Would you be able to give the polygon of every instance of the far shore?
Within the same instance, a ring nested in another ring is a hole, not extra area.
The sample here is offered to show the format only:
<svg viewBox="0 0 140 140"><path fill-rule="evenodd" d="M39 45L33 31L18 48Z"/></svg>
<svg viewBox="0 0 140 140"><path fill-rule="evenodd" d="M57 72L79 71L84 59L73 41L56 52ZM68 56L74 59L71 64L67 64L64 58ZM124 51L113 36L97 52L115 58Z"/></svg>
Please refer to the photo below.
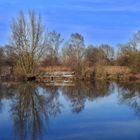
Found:
<svg viewBox="0 0 140 140"><path fill-rule="evenodd" d="M8 73L4 75L4 74L1 75L0 77L1 77L0 81L3 82L15 82L15 83L23 81L36 81L40 83L46 82L47 83L55 82L55 81L59 83L63 82L80 81L88 81L92 82L97 80L112 81L131 82L140 82L140 73L135 73L131 71L128 67L120 66L97 66L96 68L94 67L89 67L83 70L80 74L75 72L75 71L70 68L66 67L55 66L51 67L47 67L41 68L39 69L39 73L35 75L28 75L17 76L13 74ZM63 77L61 74L62 73L66 73L67 75ZM46 76L46 72L47 74L51 73L52 75ZM56 74L56 73L58 73L57 77ZM54 77L53 75L54 73L55 75ZM70 72L72 75L69 74ZM68 78L68 75L70 76ZM39 79L40 77L40 81ZM55 78L56 77L58 78Z"/></svg>

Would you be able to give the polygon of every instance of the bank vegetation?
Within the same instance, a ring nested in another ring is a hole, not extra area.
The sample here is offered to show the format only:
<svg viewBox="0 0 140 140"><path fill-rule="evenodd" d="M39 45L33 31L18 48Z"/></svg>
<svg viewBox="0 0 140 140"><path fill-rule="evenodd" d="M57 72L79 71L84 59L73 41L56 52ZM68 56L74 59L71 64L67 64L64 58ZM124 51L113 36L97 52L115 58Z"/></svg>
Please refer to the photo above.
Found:
<svg viewBox="0 0 140 140"><path fill-rule="evenodd" d="M49 31L45 26L40 15L36 14L34 11L30 11L27 16L21 11L18 17L13 19L11 23L10 42L6 45L0 47L0 72L1 76L20 77L33 76L37 76L43 71L75 71L77 79L88 80L100 79L109 80L140 80L140 31L134 34L134 35L129 41L124 44L120 44L116 46L112 46L108 44L104 43L97 45L93 44L87 45L84 38L81 34L76 32L71 34L68 40L65 40L61 35L61 34L55 31Z"/></svg>

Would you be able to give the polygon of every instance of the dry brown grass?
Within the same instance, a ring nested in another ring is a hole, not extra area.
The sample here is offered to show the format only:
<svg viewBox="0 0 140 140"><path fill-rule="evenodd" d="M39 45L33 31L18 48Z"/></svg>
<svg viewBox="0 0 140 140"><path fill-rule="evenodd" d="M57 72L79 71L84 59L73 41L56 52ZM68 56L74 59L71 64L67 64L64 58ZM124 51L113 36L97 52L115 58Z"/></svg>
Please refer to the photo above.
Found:
<svg viewBox="0 0 140 140"><path fill-rule="evenodd" d="M104 72L108 73L109 74L127 74L131 73L131 71L128 67L120 66L104 66L103 68Z"/></svg>
<svg viewBox="0 0 140 140"><path fill-rule="evenodd" d="M129 68L120 66L98 66L96 69L96 77L100 77L101 78L102 77L103 78L107 76L108 75L113 75L111 76L115 75L114 76L119 74L120 76L120 74L125 75L127 75L131 73L131 70Z"/></svg>
<svg viewBox="0 0 140 140"><path fill-rule="evenodd" d="M120 66L102 66L98 65L100 66L96 66L96 73L99 74L103 75L108 73L109 74L113 75L116 74L130 74L131 72L131 71L128 67ZM87 72L93 72L95 68L93 67L89 67L87 68L86 68L85 72L89 71Z"/></svg>
<svg viewBox="0 0 140 140"><path fill-rule="evenodd" d="M131 70L127 67L119 66L103 66L100 65L96 66L96 68L94 67L87 67L83 72L83 76L88 75L88 77L94 76L93 75L94 71L95 73L96 78L104 78L108 75L110 75L114 76L112 75L116 76L121 74L122 75L129 75L131 74Z"/></svg>
<svg viewBox="0 0 140 140"><path fill-rule="evenodd" d="M69 67L59 66L50 66L46 67L40 67L39 70L45 72L49 72L62 71L71 71L73 70Z"/></svg>
<svg viewBox="0 0 140 140"><path fill-rule="evenodd" d="M108 73L109 74L119 74L117 73L122 74L130 74L131 72L131 71L128 67L120 66L97 66L96 68L96 72L99 73L104 74ZM42 71L48 72L59 71L72 71L72 68L68 67L60 66L50 66L46 67L40 67L39 70ZM87 72L92 72L94 69L94 67L89 67L87 68L86 68L85 72L89 71Z"/></svg>

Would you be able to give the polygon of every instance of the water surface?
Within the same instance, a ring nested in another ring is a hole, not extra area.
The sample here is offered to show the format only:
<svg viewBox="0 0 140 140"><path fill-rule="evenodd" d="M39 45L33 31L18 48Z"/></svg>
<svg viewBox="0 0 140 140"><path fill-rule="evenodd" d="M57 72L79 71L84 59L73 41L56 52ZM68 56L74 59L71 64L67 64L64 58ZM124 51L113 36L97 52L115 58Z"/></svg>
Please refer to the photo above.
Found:
<svg viewBox="0 0 140 140"><path fill-rule="evenodd" d="M35 83L20 83L20 84L2 83L0 85L0 140L126 140L140 140L140 84L136 83L126 83L120 84L114 83L97 82L93 83L76 83L75 86L60 86L62 87L51 86L39 85Z"/></svg>

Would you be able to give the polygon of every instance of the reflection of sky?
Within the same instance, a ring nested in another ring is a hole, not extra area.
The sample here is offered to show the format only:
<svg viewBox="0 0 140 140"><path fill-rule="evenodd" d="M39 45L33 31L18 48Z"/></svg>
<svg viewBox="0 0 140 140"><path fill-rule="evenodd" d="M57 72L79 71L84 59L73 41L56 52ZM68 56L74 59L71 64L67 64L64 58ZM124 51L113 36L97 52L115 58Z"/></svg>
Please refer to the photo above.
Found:
<svg viewBox="0 0 140 140"><path fill-rule="evenodd" d="M125 104L123 105L119 103L118 96L118 89L116 86L111 95L103 97L100 97L92 101L87 100L85 105L85 109L81 112L77 114L75 113L72 114L70 110L68 111L63 112L58 117L54 119L50 119L50 122L51 126L48 131L47 135L48 139L63 140L67 139L70 140L78 140L76 139L85 140L89 140L93 139L102 140L121 140L125 139L130 140L138 140L140 137L139 128L140 130L140 121L135 115L133 110L126 105ZM64 99L62 96L62 99L65 103ZM67 105L69 103L67 100Z"/></svg>
<svg viewBox="0 0 140 140"><path fill-rule="evenodd" d="M7 120L10 120L11 116L10 117L10 112L9 114L11 107L10 109L11 101L9 100L2 100L2 109L0 113L0 140L8 140L10 135L10 137L14 137L14 132L13 134L14 131L12 127L13 124L12 123L13 120L9 121Z"/></svg>
<svg viewBox="0 0 140 140"><path fill-rule="evenodd" d="M114 45L122 42L126 42L132 35L135 32L140 28L140 17L139 19L140 11L140 1L138 0L81 0L54 0L56 1L50 0L12 0L1 0L0 5L0 44L6 43L8 39L9 29L9 23L13 16L14 18L21 9L26 12L30 9L34 9L42 15L45 23L49 30L53 30L54 29L62 33L63 38L68 38L69 34L73 32L79 32L84 35L87 43L99 43L106 42Z"/></svg>

